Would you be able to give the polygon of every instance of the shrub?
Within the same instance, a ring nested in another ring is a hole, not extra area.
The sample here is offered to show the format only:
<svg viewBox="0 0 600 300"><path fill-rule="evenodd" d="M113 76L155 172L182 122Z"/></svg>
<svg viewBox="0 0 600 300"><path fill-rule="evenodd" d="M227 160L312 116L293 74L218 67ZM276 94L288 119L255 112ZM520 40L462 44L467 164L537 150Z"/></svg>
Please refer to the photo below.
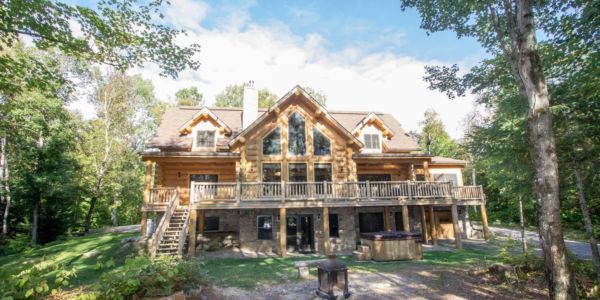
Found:
<svg viewBox="0 0 600 300"><path fill-rule="evenodd" d="M64 288L69 287L71 278L75 276L75 269L67 270L62 265L57 265L50 259L44 257L40 260L30 261L20 266L13 274L2 279L0 284L3 288L0 295L0 299L37 299L51 294L59 293ZM43 274L54 271L55 274L54 278L49 278Z"/></svg>
<svg viewBox="0 0 600 300"><path fill-rule="evenodd" d="M192 260L188 261L170 257L161 257L153 260L145 256L140 256L127 259L124 266L113 271L106 273L101 276L99 284L92 288L92 293L81 295L79 299L137 299L145 297L170 295L176 291L193 289L199 287L202 283L200 279L205 275L201 272L201 262L198 260Z"/></svg>

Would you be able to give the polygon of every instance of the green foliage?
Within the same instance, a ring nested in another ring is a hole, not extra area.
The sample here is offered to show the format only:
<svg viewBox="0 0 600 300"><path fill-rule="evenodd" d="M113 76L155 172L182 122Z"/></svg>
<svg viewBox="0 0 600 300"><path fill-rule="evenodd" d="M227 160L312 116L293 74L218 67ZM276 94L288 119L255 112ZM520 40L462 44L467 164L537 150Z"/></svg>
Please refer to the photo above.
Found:
<svg viewBox="0 0 600 300"><path fill-rule="evenodd" d="M144 256L139 256L127 259L124 266L113 271L103 274L100 278L100 282L92 288L93 292L85 296L100 299L138 299L146 297L170 295L176 291L197 288L202 284L201 278L205 277L201 269L202 263L198 260L185 261L172 257L163 257L153 260Z"/></svg>
<svg viewBox="0 0 600 300"><path fill-rule="evenodd" d="M75 269L67 269L63 266L54 264L52 259L44 257L40 259L23 263L8 277L0 278L0 286L4 287L0 295L2 299L36 299L41 298L50 294L56 294L65 288L69 288L71 279L76 275ZM49 273L53 274L53 276L44 276Z"/></svg>
<svg viewBox="0 0 600 300"><path fill-rule="evenodd" d="M151 1L144 5L138 6L135 0L108 1L99 1L94 8L54 1L42 0L31 0L25 1L10 0L4 1L0 9L0 46L9 48L18 43L18 34L30 37L37 48L44 50L56 48L67 56L90 62L99 62L124 70L131 67L140 67L146 62L157 63L161 68L161 74L176 77L179 72L187 67L197 69L200 63L192 59L193 55L199 51L199 45L193 44L188 47L182 47L176 44L175 39L184 32L165 26L162 20L163 16L160 12L163 1ZM14 83L25 82L28 88L39 88L60 79L64 80L60 73L54 73L43 69L36 58L28 59L15 58L10 52L2 51L0 55L0 93L13 93L21 91L22 86ZM33 69L35 72L26 72L25 69Z"/></svg>
<svg viewBox="0 0 600 300"><path fill-rule="evenodd" d="M203 94L198 91L197 87L192 87L188 88L184 88L177 91L175 95L176 101L176 106L203 106L204 104L203 98Z"/></svg>
<svg viewBox="0 0 600 300"><path fill-rule="evenodd" d="M237 85L230 85L225 88L221 93L216 96L215 101L215 107L243 107L243 102L244 86L242 83ZM266 89L261 89L258 94L258 104L259 108L267 108L273 105L277 99L277 96Z"/></svg>
<svg viewBox="0 0 600 300"><path fill-rule="evenodd" d="M324 107L326 107L327 97L327 95L323 92L325 91L318 91L313 88L309 86L304 87L302 88L313 97L318 103Z"/></svg>
<svg viewBox="0 0 600 300"><path fill-rule="evenodd" d="M449 136L445 129L445 127L436 111L432 109L428 109L424 114L424 119L420 124L422 128L421 132L416 136L420 145L422 150L431 155L451 157L456 158L460 158L460 152L458 144L453 140Z"/></svg>

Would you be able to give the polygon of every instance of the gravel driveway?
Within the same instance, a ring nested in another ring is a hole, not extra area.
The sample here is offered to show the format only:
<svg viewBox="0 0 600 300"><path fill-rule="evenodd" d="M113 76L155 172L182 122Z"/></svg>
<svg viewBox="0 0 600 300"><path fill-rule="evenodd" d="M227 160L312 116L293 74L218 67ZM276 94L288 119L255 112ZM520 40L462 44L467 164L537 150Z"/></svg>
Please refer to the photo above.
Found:
<svg viewBox="0 0 600 300"><path fill-rule="evenodd" d="M590 244L586 242L577 241L569 240L565 240L566 247L576 256L583 259L591 259L592 257ZM517 229L513 229L497 227L489 227L490 231L495 235L505 237L509 237L515 240L520 241L521 237L521 231ZM537 232L529 231L525 231L525 235L529 245L533 245L537 251L541 251L540 244L539 236Z"/></svg>

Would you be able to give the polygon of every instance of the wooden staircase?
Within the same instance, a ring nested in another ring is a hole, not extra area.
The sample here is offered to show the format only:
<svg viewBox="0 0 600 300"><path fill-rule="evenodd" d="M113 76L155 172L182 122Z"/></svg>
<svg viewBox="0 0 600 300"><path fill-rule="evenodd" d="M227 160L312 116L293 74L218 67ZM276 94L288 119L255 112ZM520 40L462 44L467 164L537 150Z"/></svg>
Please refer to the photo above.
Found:
<svg viewBox="0 0 600 300"><path fill-rule="evenodd" d="M157 241L158 245L156 249L156 256L165 255L181 255L180 247L185 246L187 236L186 232L189 215L189 211L188 207L179 207L174 210L161 240Z"/></svg>

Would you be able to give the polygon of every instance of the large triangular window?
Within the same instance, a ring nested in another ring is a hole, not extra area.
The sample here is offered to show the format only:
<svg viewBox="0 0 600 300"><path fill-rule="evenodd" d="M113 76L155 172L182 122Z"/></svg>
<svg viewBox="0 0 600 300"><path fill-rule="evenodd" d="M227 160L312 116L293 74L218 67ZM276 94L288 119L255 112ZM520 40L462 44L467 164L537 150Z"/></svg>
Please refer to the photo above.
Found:
<svg viewBox="0 0 600 300"><path fill-rule="evenodd" d="M330 141L318 128L314 127L313 128L313 141L314 155L319 156L326 156L331 154L331 149L330 151L331 145Z"/></svg>
<svg viewBox="0 0 600 300"><path fill-rule="evenodd" d="M266 136L263 140L263 145L262 149L263 155L277 155L281 154L281 136L280 127L277 127Z"/></svg>
<svg viewBox="0 0 600 300"><path fill-rule="evenodd" d="M306 142L305 121L304 117L298 112L293 112L290 116L288 120L288 153L291 155L305 155L306 151Z"/></svg>

